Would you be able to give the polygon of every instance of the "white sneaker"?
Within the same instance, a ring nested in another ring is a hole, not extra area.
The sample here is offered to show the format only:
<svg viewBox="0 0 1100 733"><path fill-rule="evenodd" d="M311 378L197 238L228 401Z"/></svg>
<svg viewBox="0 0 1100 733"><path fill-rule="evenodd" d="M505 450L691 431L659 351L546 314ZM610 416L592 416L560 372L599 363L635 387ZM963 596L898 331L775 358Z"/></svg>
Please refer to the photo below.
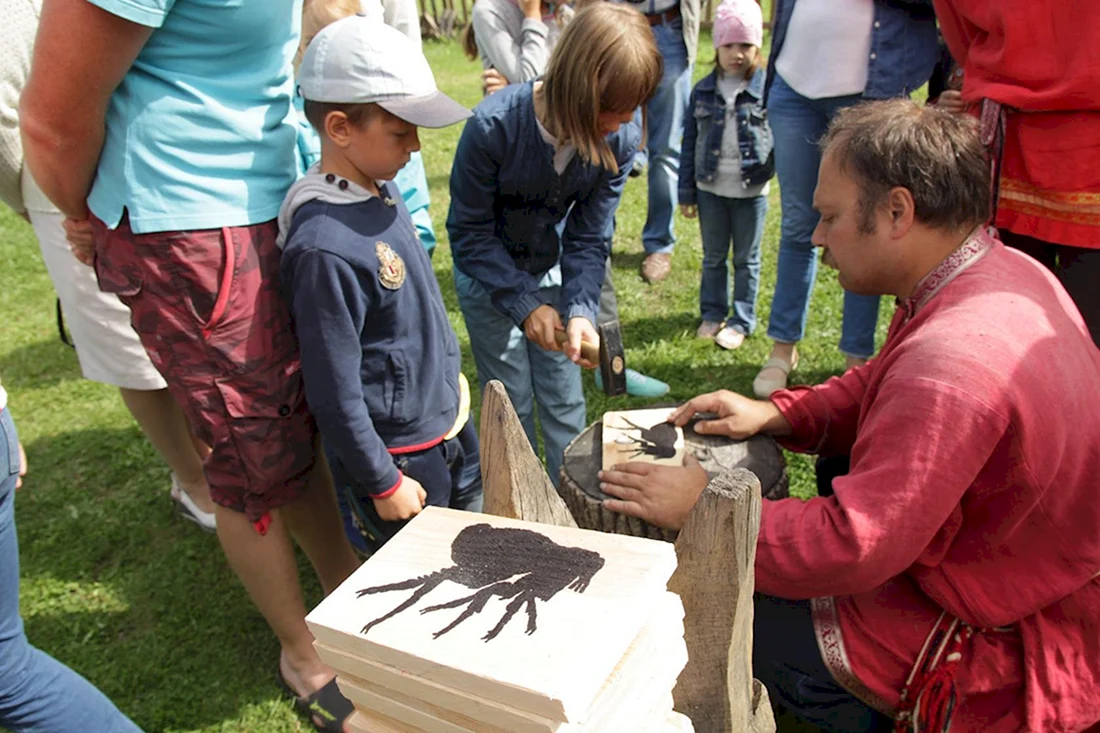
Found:
<svg viewBox="0 0 1100 733"><path fill-rule="evenodd" d="M182 517L197 524L203 531L216 532L216 518L214 513L206 512L199 508L187 493L180 485L177 476L173 473L171 477L171 486L170 493L171 497L176 504L179 512Z"/></svg>
<svg viewBox="0 0 1100 733"><path fill-rule="evenodd" d="M737 349L744 343L746 336L740 332L728 326L717 333L714 340L721 347L728 350L733 350Z"/></svg>

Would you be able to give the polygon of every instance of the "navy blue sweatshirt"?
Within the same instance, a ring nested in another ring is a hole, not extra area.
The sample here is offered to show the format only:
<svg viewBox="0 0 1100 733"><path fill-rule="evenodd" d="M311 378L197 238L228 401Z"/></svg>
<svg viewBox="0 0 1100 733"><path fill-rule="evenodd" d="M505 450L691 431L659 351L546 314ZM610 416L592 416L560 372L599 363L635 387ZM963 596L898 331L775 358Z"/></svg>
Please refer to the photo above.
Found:
<svg viewBox="0 0 1100 733"><path fill-rule="evenodd" d="M459 350L431 264L402 201L392 184L381 185L379 197L340 177L310 173L291 188L279 217L282 254L280 272L283 290L291 310L300 347L307 401L326 441L335 449L358 494L379 498L393 493L402 478L390 455L434 446L454 426L459 404Z"/></svg>

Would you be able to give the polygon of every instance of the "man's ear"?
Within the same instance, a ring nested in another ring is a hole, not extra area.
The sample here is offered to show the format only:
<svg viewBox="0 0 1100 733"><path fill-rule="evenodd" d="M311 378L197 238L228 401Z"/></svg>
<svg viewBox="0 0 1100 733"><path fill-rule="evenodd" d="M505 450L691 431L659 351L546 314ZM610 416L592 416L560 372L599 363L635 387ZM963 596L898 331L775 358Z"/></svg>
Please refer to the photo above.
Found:
<svg viewBox="0 0 1100 733"><path fill-rule="evenodd" d="M915 202L911 192L906 188L898 186L891 189L887 197L886 207L890 217L891 234L893 238L900 238L908 234L915 221Z"/></svg>
<svg viewBox="0 0 1100 733"><path fill-rule="evenodd" d="M324 122L325 133L329 140L339 147L344 148L349 147L351 140L351 123L346 114L341 111L334 110L329 112L325 117Z"/></svg>

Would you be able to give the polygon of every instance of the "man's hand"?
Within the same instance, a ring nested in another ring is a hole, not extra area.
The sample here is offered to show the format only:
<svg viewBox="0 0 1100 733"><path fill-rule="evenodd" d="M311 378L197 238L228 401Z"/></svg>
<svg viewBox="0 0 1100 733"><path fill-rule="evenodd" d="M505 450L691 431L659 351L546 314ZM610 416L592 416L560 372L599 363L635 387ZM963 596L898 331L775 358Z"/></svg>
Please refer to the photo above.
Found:
<svg viewBox="0 0 1100 733"><path fill-rule="evenodd" d="M754 400L726 390L722 390L698 396L684 404L669 416L668 421L682 427L698 412L716 413L718 419L697 421L692 428L699 434L721 435L734 439L744 439L761 432L780 436L789 434L791 430L790 424L774 404L769 401Z"/></svg>
<svg viewBox="0 0 1100 733"><path fill-rule="evenodd" d="M25 451L21 442L18 445L20 465L17 481L15 486L16 490L20 489L23 484L23 477L27 475L28 467L27 457Z"/></svg>
<svg viewBox="0 0 1100 733"><path fill-rule="evenodd" d="M569 320L566 330L567 340L562 350L570 360L585 368L592 369L596 368L600 365L583 358L581 352L581 342L584 341L599 346L599 336L591 321L584 317L574 317Z"/></svg>
<svg viewBox="0 0 1100 733"><path fill-rule="evenodd" d="M697 205L681 204L680 209L682 216L688 219L696 219L698 214L698 209Z"/></svg>
<svg viewBox="0 0 1100 733"><path fill-rule="evenodd" d="M691 454L685 454L684 467L666 466L637 462L616 465L611 470L599 472L600 489L606 493L617 498L604 500L603 505L610 510L642 519L656 526L680 530L710 480L707 473Z"/></svg>
<svg viewBox="0 0 1100 733"><path fill-rule="evenodd" d="M380 518L387 521L400 521L410 519L421 512L426 501L427 493L419 482L408 476L403 476L401 483L396 492L385 498L372 500L375 508Z"/></svg>
<svg viewBox="0 0 1100 733"><path fill-rule="evenodd" d="M546 350L555 351L561 350L555 338L555 332L564 330L560 316L556 308L547 304L543 304L533 310L523 322L524 332L527 338Z"/></svg>
<svg viewBox="0 0 1100 733"><path fill-rule="evenodd" d="M94 253L94 240L92 226L88 219L80 221L70 218L65 218L62 224L64 230L72 252L78 261L89 266L93 265Z"/></svg>
<svg viewBox="0 0 1100 733"><path fill-rule="evenodd" d="M500 72L494 68L490 68L483 71L481 76L483 89L483 94L487 96L499 91L505 87L511 82Z"/></svg>
<svg viewBox="0 0 1100 733"><path fill-rule="evenodd" d="M936 106L940 109L955 114L961 114L966 111L967 105L963 100L961 91L949 89L943 91L937 99Z"/></svg>

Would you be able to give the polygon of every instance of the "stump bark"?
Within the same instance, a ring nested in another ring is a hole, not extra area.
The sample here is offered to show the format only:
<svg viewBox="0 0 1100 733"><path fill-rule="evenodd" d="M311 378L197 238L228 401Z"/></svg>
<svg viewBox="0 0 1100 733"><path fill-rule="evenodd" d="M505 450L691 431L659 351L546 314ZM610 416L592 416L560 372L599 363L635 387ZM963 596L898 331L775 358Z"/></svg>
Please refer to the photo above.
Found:
<svg viewBox="0 0 1100 733"><path fill-rule="evenodd" d="M578 525L583 528L669 541L675 540L676 532L656 527L641 520L606 510L602 503L608 496L599 490L598 472L602 466L602 423L598 421L591 425L565 448L560 484L558 491ZM712 478L733 468L746 468L757 476L765 499L785 498L788 488L784 457L781 450L770 436L759 435L743 441L734 441L724 437L697 434L690 423L684 429L686 447L700 462Z"/></svg>

